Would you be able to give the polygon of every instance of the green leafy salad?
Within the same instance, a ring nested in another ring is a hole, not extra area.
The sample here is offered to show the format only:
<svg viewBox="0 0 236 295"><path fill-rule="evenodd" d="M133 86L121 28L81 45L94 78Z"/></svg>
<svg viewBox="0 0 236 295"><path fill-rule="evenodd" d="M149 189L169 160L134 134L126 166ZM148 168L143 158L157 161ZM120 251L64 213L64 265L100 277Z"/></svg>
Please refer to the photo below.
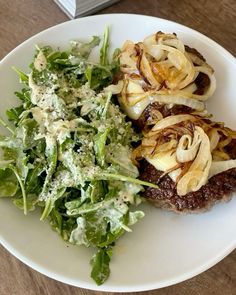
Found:
<svg viewBox="0 0 236 295"><path fill-rule="evenodd" d="M109 265L115 241L125 233L131 231L130 227L144 216L144 212L133 209L142 201L139 195L144 185L155 186L137 179L138 175L138 170L131 160L132 143L140 139L134 131L130 123L121 111L108 87L112 82L114 76L119 68L118 58L119 50L115 51L111 63L108 58L109 32L106 28L100 50L100 63L90 62L89 57L93 48L99 45L100 37L93 37L89 43L71 42L69 50L63 51L55 50L49 46L36 48L35 58L30 66L30 73L26 74L15 68L24 87L20 92L16 92L16 96L20 99L21 105L7 111L7 116L12 123L7 124L0 118L0 123L10 131L11 135L6 137L0 136L1 157L0 162L0 197L11 197L16 206L24 210L25 214L38 208L42 211L41 220L48 220L53 228L66 241L72 244L93 247L97 250L91 261L91 276L98 285L102 284L108 277L110 272Z"/></svg>

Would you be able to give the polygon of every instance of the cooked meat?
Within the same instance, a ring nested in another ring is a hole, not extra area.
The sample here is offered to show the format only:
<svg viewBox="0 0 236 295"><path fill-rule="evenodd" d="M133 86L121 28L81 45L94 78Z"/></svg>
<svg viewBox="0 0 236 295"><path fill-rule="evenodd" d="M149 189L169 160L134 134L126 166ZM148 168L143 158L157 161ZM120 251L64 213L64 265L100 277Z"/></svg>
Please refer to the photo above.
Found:
<svg viewBox="0 0 236 295"><path fill-rule="evenodd" d="M187 45L185 45L185 49L187 52L192 54L196 56L204 62L206 62L206 59L200 54L202 53L200 53L194 48L192 48Z"/></svg>
<svg viewBox="0 0 236 295"><path fill-rule="evenodd" d="M225 151L229 154L230 158L235 159L236 159L236 139L234 139L225 147Z"/></svg>
<svg viewBox="0 0 236 295"><path fill-rule="evenodd" d="M210 80L208 76L205 74L201 72L200 72L196 79L195 78L195 83L197 87L197 90L193 93L199 95L203 95L205 91L210 84ZM188 47L190 46L185 45L185 48L186 52L187 52L194 55L198 58L204 62L206 62L206 59L194 48ZM196 65L198 64L193 63Z"/></svg>
<svg viewBox="0 0 236 295"><path fill-rule="evenodd" d="M169 108L168 105L164 104L160 104L157 102L155 102L147 106L138 120L134 121L134 124L141 130L143 130L146 124L147 123L153 119L152 116L152 110L157 110L161 113L163 117L166 117L172 115L184 114L191 113L193 110L190 108L186 106L182 105L174 105L173 107Z"/></svg>
<svg viewBox="0 0 236 295"><path fill-rule="evenodd" d="M160 177L164 172L159 171L145 160L140 161L140 179L157 184L160 188L158 189L146 187L144 192L144 196L156 206L166 209L173 210L177 212L190 212L206 211L216 203L220 201L226 201L230 199L232 193L236 191L236 168L225 171L210 178L207 184L201 187L198 191L189 193L182 197L178 196L176 190L176 185L174 181L167 175Z"/></svg>
<svg viewBox="0 0 236 295"><path fill-rule="evenodd" d="M203 95L206 89L210 84L210 80L208 76L207 75L203 73L199 73L199 74L196 79L195 81L196 87L197 85L197 90L193 93L199 95Z"/></svg>

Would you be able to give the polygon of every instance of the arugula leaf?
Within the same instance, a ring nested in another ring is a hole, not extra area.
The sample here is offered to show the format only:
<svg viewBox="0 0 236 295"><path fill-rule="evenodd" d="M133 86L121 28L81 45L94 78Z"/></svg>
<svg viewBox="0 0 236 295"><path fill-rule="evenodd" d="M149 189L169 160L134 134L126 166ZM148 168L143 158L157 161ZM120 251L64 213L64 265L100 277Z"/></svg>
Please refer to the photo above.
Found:
<svg viewBox="0 0 236 295"><path fill-rule="evenodd" d="M136 211L134 212L129 212L129 217L128 226L134 225L138 220L142 219L145 215L142 211Z"/></svg>
<svg viewBox="0 0 236 295"><path fill-rule="evenodd" d="M106 153L105 151L106 158L106 162L115 165L120 166L115 170L117 170L122 174L130 177L137 178L139 174L137 167L134 165L131 159L131 151L129 147L128 146L124 146L119 143L117 144L110 144L106 146Z"/></svg>
<svg viewBox="0 0 236 295"><path fill-rule="evenodd" d="M30 211L34 211L36 207L36 205L38 201L38 196L34 194L29 194L28 196L27 194L26 202L27 210ZM22 198L15 198L13 202L15 206L22 210L24 210L24 199Z"/></svg>
<svg viewBox="0 0 236 295"><path fill-rule="evenodd" d="M58 210L54 207L51 211L49 216L50 220L50 223L53 228L61 235L62 233L62 226L63 220L62 216Z"/></svg>
<svg viewBox="0 0 236 295"><path fill-rule="evenodd" d="M102 46L100 52L100 64L103 66L107 66L109 63L108 56L109 40L109 27L106 27L104 33L103 37L103 41Z"/></svg>
<svg viewBox="0 0 236 295"><path fill-rule="evenodd" d="M85 72L85 76L88 82L90 87L93 88L92 79L92 70L93 70L91 66L87 67L87 68Z"/></svg>
<svg viewBox="0 0 236 295"><path fill-rule="evenodd" d="M23 202L23 207L24 213L26 216L27 212L27 198L25 190L24 184L17 170L13 166L9 166L9 167L14 173L17 179L21 189Z"/></svg>
<svg viewBox="0 0 236 295"><path fill-rule="evenodd" d="M129 211L129 202L133 200L124 198L120 190L116 189L116 198L111 198L107 196L105 200L95 203L87 203L83 204L79 203L78 204L74 203L73 206L68 207L67 214L70 216L79 216L80 219L77 219L79 222L77 230L75 229L73 234L73 243L80 244L80 240L86 241L86 244L97 246L106 246L112 243L120 236L126 231L131 231L127 226L129 222L129 218L127 218L127 214ZM132 221L136 216L136 221L142 217L140 213L134 213L135 217L131 215ZM79 233L83 234L83 238L80 237ZM83 224L83 230L80 229ZM79 239L76 242L76 236ZM81 219L83 216L83 220Z"/></svg>
<svg viewBox="0 0 236 295"><path fill-rule="evenodd" d="M91 246L90 245L90 243L88 240L86 236L86 222L85 218L81 217L78 217L76 221L77 221L77 226L71 233L70 237L69 242L76 245L84 245L87 247Z"/></svg>
<svg viewBox="0 0 236 295"><path fill-rule="evenodd" d="M20 119L20 116L24 110L24 108L22 104L21 106L9 109L6 113L9 121L13 121L15 124L16 125L17 125Z"/></svg>
<svg viewBox="0 0 236 295"><path fill-rule="evenodd" d="M84 160L83 157L81 157L75 152L71 149L70 149L66 151L65 150L62 161L64 166L71 172L71 176L77 186L80 185L83 187L85 185L85 181L81 165L82 163L85 164L83 161Z"/></svg>
<svg viewBox="0 0 236 295"><path fill-rule="evenodd" d="M30 66L30 75L26 74L15 68L20 78L26 85L21 91L14 93L21 100L21 105L7 111L8 120L14 123L16 128L12 129L0 118L0 124L7 128L12 134L8 137L0 137L1 156L0 161L0 196L13 197L13 203L26 213L40 207L42 211L41 220L48 219L53 230L57 231L62 239L76 245L83 245L87 247L93 247L98 250L91 261L92 267L91 276L98 284L102 284L108 277L110 273L109 264L113 247L118 239L126 232L131 232L131 226L144 216L143 211L132 211L131 206L139 205L141 201L139 192L143 189L142 185L157 186L137 179L138 172L131 159L132 143L140 139L133 129L131 124L113 99L112 93L105 89L113 80L116 73L119 69L119 50L115 50L111 62L109 58L109 28L105 29L100 50L100 63L93 62L88 59L93 48L99 45L100 38L96 36L88 43L72 42L70 49L62 51L48 46L40 47L36 46L35 56Z"/></svg>
<svg viewBox="0 0 236 295"><path fill-rule="evenodd" d="M0 171L0 197L14 197L18 189L18 183L16 178L12 170L8 168L5 169ZM1 165L0 164L0 169L1 169Z"/></svg>
<svg viewBox="0 0 236 295"><path fill-rule="evenodd" d="M58 155L57 146L56 140L50 137L49 137L47 138L46 139L46 153L48 165L47 174L44 183L43 188L41 194L42 196L46 193L48 192L49 183L54 173L56 168Z"/></svg>
<svg viewBox="0 0 236 295"><path fill-rule="evenodd" d="M14 134L14 130L13 132L12 128L9 127L8 124L6 124L4 120L0 117L0 125L1 125L7 129L8 129L8 132L9 130L11 134Z"/></svg>
<svg viewBox="0 0 236 295"><path fill-rule="evenodd" d="M5 138L2 140L0 140L0 147L2 148L3 152L3 158L4 160L8 160L12 162L12 165L14 162L14 168L22 179L24 182L26 178L29 170L28 163L28 158L29 158L24 151L24 149L22 143L18 138Z"/></svg>
<svg viewBox="0 0 236 295"><path fill-rule="evenodd" d="M24 83L28 84L28 76L23 72L15 67L12 67L12 68L18 75L20 79L21 84L22 83Z"/></svg>
<svg viewBox="0 0 236 295"><path fill-rule="evenodd" d="M105 147L108 135L109 131L110 133L110 129L109 127L102 133L97 133L94 137L94 148L96 156L96 159L98 163L101 167L103 167L105 163Z"/></svg>
<svg viewBox="0 0 236 295"><path fill-rule="evenodd" d="M17 130L18 134L18 138L21 138L22 143L25 149L31 149L35 146L36 146L38 142L35 139L36 134L37 136L38 130L38 126L37 122L34 119L29 118L21 120L21 123Z"/></svg>
<svg viewBox="0 0 236 295"><path fill-rule="evenodd" d="M112 254L112 248L110 247L106 247L108 248L104 248L98 249L97 253L95 254L91 260L92 271L91 272L91 276L95 282L99 285L103 284L106 281L110 274L110 270L109 265Z"/></svg>
<svg viewBox="0 0 236 295"><path fill-rule="evenodd" d="M89 185L89 191L91 202L94 204L102 200L103 199L107 192L107 188L104 182L105 181L91 181L91 183Z"/></svg>
<svg viewBox="0 0 236 295"><path fill-rule="evenodd" d="M103 109L101 117L104 118L106 118L108 111L109 106L112 96L112 92L108 92L107 95L106 102Z"/></svg>
<svg viewBox="0 0 236 295"><path fill-rule="evenodd" d="M111 83L113 75L109 67L100 66L91 64L86 70L85 74L90 87L91 87L91 89L98 91L102 89Z"/></svg>
<svg viewBox="0 0 236 295"><path fill-rule="evenodd" d="M22 102L27 103L31 102L30 97L30 89L28 88L24 88L19 92L15 92L15 94Z"/></svg>
<svg viewBox="0 0 236 295"><path fill-rule="evenodd" d="M125 181L123 182L128 182L136 184L150 187L155 188L159 188L158 186L152 183L151 183L134 178L123 175L116 174L104 172L100 175L100 179L114 180ZM98 177L99 179L99 176Z"/></svg>
<svg viewBox="0 0 236 295"><path fill-rule="evenodd" d="M26 179L26 191L28 194L32 193L31 194L35 193L35 194L39 195L41 191L41 187L42 185L40 180L40 176L45 170L45 164L42 160L34 163L32 168L29 172Z"/></svg>
<svg viewBox="0 0 236 295"><path fill-rule="evenodd" d="M42 214L40 220L45 220L49 215L53 209L56 201L57 200L63 196L66 190L66 187L60 187L57 189L55 189L48 193L49 194L44 195L45 202L45 206Z"/></svg>
<svg viewBox="0 0 236 295"><path fill-rule="evenodd" d="M78 55L86 59L88 58L93 48L94 48L99 45L100 41L100 38L97 36L93 36L92 40L88 43L81 43L73 41L71 43L72 48L71 49L71 53L75 55Z"/></svg>
<svg viewBox="0 0 236 295"><path fill-rule="evenodd" d="M76 226L76 219L74 218L67 217L64 212L64 198L56 200L54 207L50 213L49 217L50 223L53 229L59 233L63 240L68 241L69 241L70 236L72 231L73 231Z"/></svg>

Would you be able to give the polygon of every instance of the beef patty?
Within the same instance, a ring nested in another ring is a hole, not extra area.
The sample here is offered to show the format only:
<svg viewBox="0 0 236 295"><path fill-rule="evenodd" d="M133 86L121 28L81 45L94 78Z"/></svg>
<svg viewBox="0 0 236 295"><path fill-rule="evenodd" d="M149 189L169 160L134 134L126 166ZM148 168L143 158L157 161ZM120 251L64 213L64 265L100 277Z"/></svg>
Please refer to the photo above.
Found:
<svg viewBox="0 0 236 295"><path fill-rule="evenodd" d="M160 177L164 173L158 170L152 165L145 160L141 160L139 169L140 173L140 179L146 181L157 184L159 187L159 189L152 188L150 187L146 187L144 193L144 197L151 201L155 206L166 209L171 210L178 212L195 212L206 211L216 203L220 201L226 201L230 199L232 193L236 191L236 168L231 169L218 174L210 178L207 184L201 187L198 191L189 193L182 197L178 196L176 189L176 183L167 175Z"/></svg>
<svg viewBox="0 0 236 295"><path fill-rule="evenodd" d="M169 108L168 105L164 104L161 104L157 102L152 102L154 103L149 104L142 113L138 120L137 120L133 122L135 126L136 126L140 129L138 130L144 130L147 123L148 125L149 121L151 121L153 120L152 115L152 111L155 110L159 111L162 115L164 119L166 117L168 116L182 114L187 114L192 112L194 110L193 109L187 106L181 105L174 105L173 107Z"/></svg>

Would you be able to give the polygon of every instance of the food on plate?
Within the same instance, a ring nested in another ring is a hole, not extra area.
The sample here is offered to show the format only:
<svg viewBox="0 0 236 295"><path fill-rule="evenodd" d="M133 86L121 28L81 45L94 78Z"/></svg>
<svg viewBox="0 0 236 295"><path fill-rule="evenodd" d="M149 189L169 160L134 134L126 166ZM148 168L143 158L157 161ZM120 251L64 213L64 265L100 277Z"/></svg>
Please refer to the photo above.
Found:
<svg viewBox="0 0 236 295"><path fill-rule="evenodd" d="M109 264L115 242L126 232L131 232L131 226L144 216L144 212L134 208L142 202L141 194L157 206L180 212L192 212L205 210L218 201L229 199L232 192L236 190L236 133L222 124L211 121L205 107L205 101L214 93L216 84L213 70L198 51L183 44L175 34L166 34L159 32L136 44L131 41L126 41L121 51L115 50L112 61L108 59L109 37L109 30L106 28L100 50L100 62L96 63L90 60L90 53L100 42L100 38L96 36L88 43L73 41L68 51L54 50L51 46L37 47L29 75L15 68L24 87L16 96L20 99L21 105L6 111L8 119L14 124L10 125L0 118L0 123L12 134L0 137L0 197L11 197L14 204L26 213L40 207L42 212L40 220L48 220L54 230L58 232L65 241L75 245L94 247L97 251L91 260L92 269L91 276L99 286L109 277L110 271ZM116 98L113 94L118 94L119 105Z"/></svg>
<svg viewBox="0 0 236 295"><path fill-rule="evenodd" d="M0 138L0 147L2 154L0 161L0 196L11 197L14 204L26 213L39 207L42 211L41 220L48 220L54 230L58 232L65 241L74 244L98 249L91 261L92 268L91 276L99 286L108 278L110 272L109 265L113 247L117 239L125 233L131 231L131 226L144 216L143 211L131 209L141 202L139 194L145 184L157 187L137 179L139 172L131 160L132 142L136 142L139 138L117 104L114 103L111 93L103 88L110 84L119 66L115 57L112 62L108 62L108 31L106 29L100 53L100 63L97 64L89 60L90 51L101 42L99 37L93 37L90 43L72 42L68 51L53 50L50 46L37 47L34 59L30 67L32 71L28 75L15 68L25 86L21 91L15 93L23 104L7 111L8 119L14 123L14 128L8 125L1 118L0 123L10 131L11 135Z"/></svg>
<svg viewBox="0 0 236 295"><path fill-rule="evenodd" d="M158 32L137 43L126 41L121 49L120 58L120 72L116 88L120 105L126 114L130 117L137 129L143 132L144 137L141 143L133 152L133 158L139 169L140 179L157 184L158 188L145 188L144 196L158 207L165 208L179 212L195 212L208 209L216 202L229 199L232 192L236 190L236 154L235 150L236 138L236 132L226 128L223 124L210 121L211 115L207 112L205 101L214 94L216 83L213 69L207 63L204 57L195 49L183 44L178 38L176 34L167 34Z"/></svg>
<svg viewBox="0 0 236 295"><path fill-rule="evenodd" d="M214 122L206 118L190 114L179 114L169 116L160 120L149 130L145 132L141 144L133 151L133 156L138 165L141 179L158 185L159 189L151 188L145 188L144 196L156 206L178 212L194 212L203 211L208 209L217 202L229 200L232 193L236 191L236 132L226 127L221 123Z"/></svg>
<svg viewBox="0 0 236 295"><path fill-rule="evenodd" d="M165 113L171 114L173 109L175 109L174 114L184 112L193 112L197 114L205 113L205 101L214 93L216 86L214 71L207 63L204 57L195 49L183 44L183 42L178 39L176 34L166 34L159 32L146 38L141 42L135 43L131 41L126 41L123 46L120 55L120 65L121 73L119 79L122 89L119 95L119 102L126 114L133 120L138 120L147 107L151 104L155 103L156 107L155 116L161 118L165 116Z"/></svg>

